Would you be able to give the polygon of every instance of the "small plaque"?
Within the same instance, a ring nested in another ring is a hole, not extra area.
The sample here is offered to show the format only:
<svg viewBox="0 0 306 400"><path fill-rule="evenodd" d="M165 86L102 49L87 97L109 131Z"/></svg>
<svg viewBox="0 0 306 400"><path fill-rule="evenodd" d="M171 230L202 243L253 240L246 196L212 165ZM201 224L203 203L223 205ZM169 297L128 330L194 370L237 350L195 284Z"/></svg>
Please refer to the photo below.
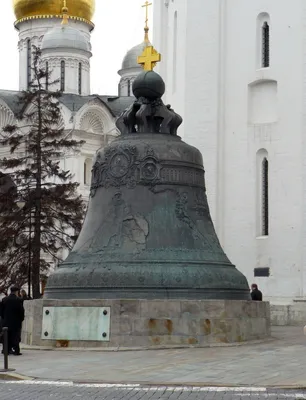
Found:
<svg viewBox="0 0 306 400"><path fill-rule="evenodd" d="M254 277L269 277L270 275L270 268L268 267L259 267L254 269Z"/></svg>
<svg viewBox="0 0 306 400"><path fill-rule="evenodd" d="M43 307L42 339L62 341L110 341L110 307Z"/></svg>

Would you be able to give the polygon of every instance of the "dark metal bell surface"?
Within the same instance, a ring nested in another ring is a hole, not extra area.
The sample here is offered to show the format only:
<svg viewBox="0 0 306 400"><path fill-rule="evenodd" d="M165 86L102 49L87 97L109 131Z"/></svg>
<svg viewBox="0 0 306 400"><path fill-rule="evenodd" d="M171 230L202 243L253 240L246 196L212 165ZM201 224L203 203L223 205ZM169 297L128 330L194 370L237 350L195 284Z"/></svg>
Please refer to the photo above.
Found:
<svg viewBox="0 0 306 400"><path fill-rule="evenodd" d="M206 194L202 156L197 149L183 142L176 132L183 119L163 103L161 97L164 92L164 83L159 75L152 71L143 73L134 81L133 89L137 100L116 122L122 134L109 145L98 152L93 168L90 199L87 213L81 233L70 255L49 278L44 298L57 299L89 299L93 298L150 299L178 298L183 299L231 299L244 300L249 299L249 290L246 278L231 264L220 245L210 215Z"/></svg>

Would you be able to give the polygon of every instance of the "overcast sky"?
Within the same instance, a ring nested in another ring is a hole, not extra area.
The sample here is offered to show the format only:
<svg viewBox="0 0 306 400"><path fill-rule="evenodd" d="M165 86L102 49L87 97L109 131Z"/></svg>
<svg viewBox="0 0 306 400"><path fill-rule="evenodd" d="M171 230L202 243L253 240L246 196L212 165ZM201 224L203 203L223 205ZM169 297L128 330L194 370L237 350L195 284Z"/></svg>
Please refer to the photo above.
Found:
<svg viewBox="0 0 306 400"><path fill-rule="evenodd" d="M143 32L145 16L144 10L141 6L146 1L142 0L96 0L96 10L94 18L94 22L96 26L92 36L93 55L91 67L91 73L92 93L107 94L117 94L117 87L119 79L117 73L121 66L121 63L126 51L143 40ZM0 89L9 89L14 90L18 89L18 77L19 59L17 46L18 40L18 34L13 25L15 19L12 8L12 0L0 0L1 4L0 25L1 49L0 76ZM150 7L150 28L151 26L150 38L152 38L152 7Z"/></svg>

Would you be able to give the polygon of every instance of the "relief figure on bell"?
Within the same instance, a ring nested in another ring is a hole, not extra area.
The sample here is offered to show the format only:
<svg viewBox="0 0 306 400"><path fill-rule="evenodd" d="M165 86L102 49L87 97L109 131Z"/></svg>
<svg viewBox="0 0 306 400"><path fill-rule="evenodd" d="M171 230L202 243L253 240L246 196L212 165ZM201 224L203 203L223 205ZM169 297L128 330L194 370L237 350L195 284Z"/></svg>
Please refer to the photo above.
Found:
<svg viewBox="0 0 306 400"><path fill-rule="evenodd" d="M178 193L177 195L176 208L175 212L178 219L186 225L188 226L191 231L193 239L201 242L204 247L209 246L207 250L217 252L220 246L219 242L215 234L213 224L209 212L206 194L203 189L194 192L190 201L188 192Z"/></svg>
<svg viewBox="0 0 306 400"><path fill-rule="evenodd" d="M138 253L140 251L145 249L146 245L146 239L149 232L148 223L142 215L133 212L130 206L124 200L121 192L116 192L109 205L109 212L95 234L90 247L91 251L96 252L100 252L117 249Z"/></svg>

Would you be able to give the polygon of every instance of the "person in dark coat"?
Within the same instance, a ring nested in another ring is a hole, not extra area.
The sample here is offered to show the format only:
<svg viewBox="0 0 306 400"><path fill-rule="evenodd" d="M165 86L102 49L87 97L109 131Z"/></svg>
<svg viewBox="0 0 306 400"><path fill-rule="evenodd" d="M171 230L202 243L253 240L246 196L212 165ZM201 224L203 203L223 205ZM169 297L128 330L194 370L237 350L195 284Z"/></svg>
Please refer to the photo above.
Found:
<svg viewBox="0 0 306 400"><path fill-rule="evenodd" d="M19 288L12 286L10 295L3 299L2 302L1 317L2 315L2 326L8 328L8 345L10 353L16 355L21 355L19 346L20 340L21 335L22 323L24 319L24 309L22 300L18 296Z"/></svg>
<svg viewBox="0 0 306 400"><path fill-rule="evenodd" d="M2 342L2 326L3 328L2 321L3 323L2 316L2 300L0 303L0 345Z"/></svg>
<svg viewBox="0 0 306 400"><path fill-rule="evenodd" d="M252 300L257 301L262 301L263 298L262 293L258 288L258 285L256 284L252 284L251 289L251 296Z"/></svg>

